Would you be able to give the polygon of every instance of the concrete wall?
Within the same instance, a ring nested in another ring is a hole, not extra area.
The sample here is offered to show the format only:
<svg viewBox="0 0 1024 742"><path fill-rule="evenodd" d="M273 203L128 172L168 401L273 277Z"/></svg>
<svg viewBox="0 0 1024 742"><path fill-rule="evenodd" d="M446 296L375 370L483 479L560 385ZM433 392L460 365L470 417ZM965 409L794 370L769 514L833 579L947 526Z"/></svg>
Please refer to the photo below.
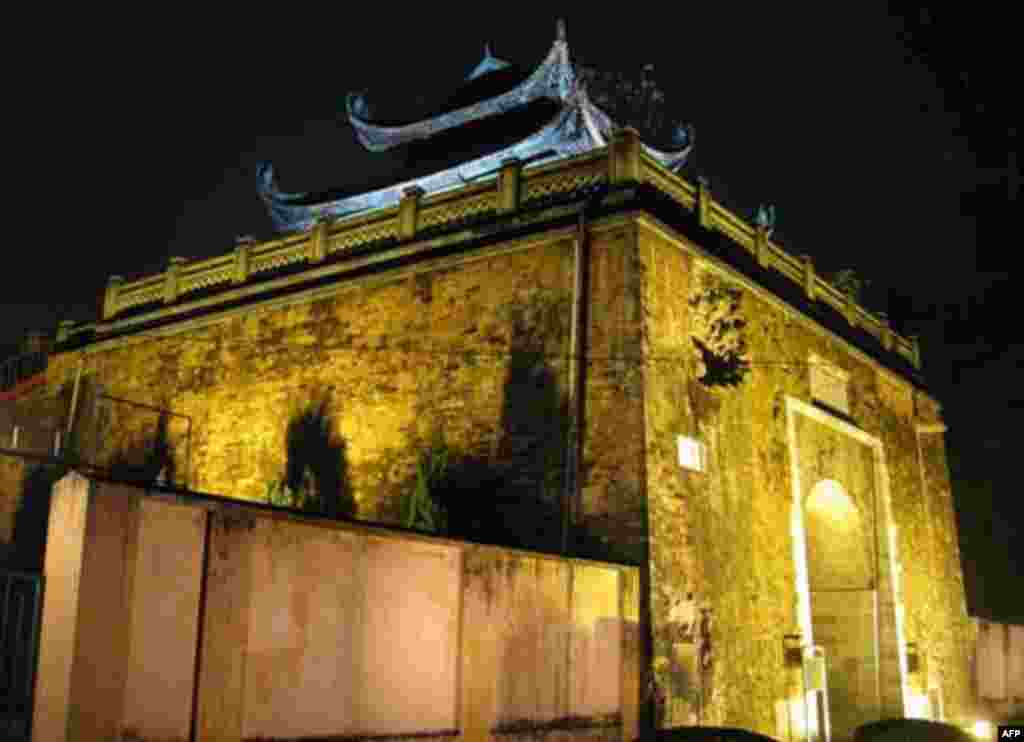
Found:
<svg viewBox="0 0 1024 742"><path fill-rule="evenodd" d="M639 593L637 570L363 528L234 505L173 498L69 474L56 485L51 516L33 738L52 740L185 740L194 726L198 740L281 740L373 736L400 738L420 735L481 740L554 736L584 740L631 740L637 737L640 655L636 626Z"/></svg>
<svg viewBox="0 0 1024 742"><path fill-rule="evenodd" d="M976 659L977 667L977 687L979 698L993 707L1009 712L1013 708L1018 713L1024 709L1024 626L998 623L980 619Z"/></svg>
<svg viewBox="0 0 1024 742"><path fill-rule="evenodd" d="M175 740L188 738L192 701L204 514L201 510L142 499L133 488L105 486L99 496L97 484L71 473L54 488L44 574L45 586L35 704L34 739L105 739L132 733L147 739Z"/></svg>

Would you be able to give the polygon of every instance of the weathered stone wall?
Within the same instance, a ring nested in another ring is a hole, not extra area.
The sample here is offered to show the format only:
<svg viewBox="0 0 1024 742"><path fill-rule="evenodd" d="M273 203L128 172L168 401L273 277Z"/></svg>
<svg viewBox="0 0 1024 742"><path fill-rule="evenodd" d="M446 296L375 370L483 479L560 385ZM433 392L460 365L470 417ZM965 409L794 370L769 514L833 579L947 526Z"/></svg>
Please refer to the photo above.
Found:
<svg viewBox="0 0 1024 742"><path fill-rule="evenodd" d="M259 305L210 321L199 321L54 357L47 376L50 394L67 394L80 358L84 358L84 389L171 409L191 419L190 454L182 450L182 429L175 429L175 467L192 489L254 500L285 472L287 424L302 405L323 399L334 432L343 440L348 475L359 518L396 522L399 495L410 490L418 456L439 434L472 471L498 472L506 491L494 494L495 509L529 493L559 510L569 445L574 258L588 255L584 376L585 390L575 551L641 562L649 554L655 680L669 695L666 724L723 723L779 733L778 704L798 692L783 664L783 636L802 632L800 607L788 398L811 402L808 362L811 353L849 373L850 421L883 449L902 589L879 594L883 615L904 613L903 636L882 637L894 662L902 642L916 641L928 663L924 687L941 688L947 717L966 705L966 653L969 640L941 433L917 433L916 424L941 421L934 402L761 290L753 288L650 219L621 216L588 224L585 246L571 227L527 241L481 249L468 257L435 259L298 297L289 304ZM83 404L93 415L106 456L134 448L153 426L153 413ZM676 436L694 437L707 446L706 472L683 471L677 460ZM750 358L750 369L710 367L693 343L695 333L708 349ZM528 544L552 549L559 542L559 525L538 519ZM878 560L888 563L888 542L878 545ZM719 384L702 383L709 370L718 373ZM887 566L877 579L893 583Z"/></svg>
<svg viewBox="0 0 1024 742"><path fill-rule="evenodd" d="M112 341L86 353L77 428L92 461L140 458L159 418L156 412L97 397L101 394L164 408L191 419L174 418L170 429L176 481L195 490L260 501L286 467L286 426L303 404L323 400L335 433L343 440L348 475L360 519L397 522L399 496L413 487L417 456L441 435L467 475L492 474L506 483L502 501L536 495L552 518L536 522L537 533L524 535L524 545L558 549L569 430L568 385L576 229L568 229L508 252L509 245L465 259L426 261L414 269L346 283L334 293L276 308L260 307L203 326L182 326L165 334ZM635 233L619 220L589 230L587 277L591 300L587 308L584 429L580 479L582 497L573 517L582 531L573 548L589 555L641 561L644 523L641 475L643 442L642 379L638 364L640 302L634 252L627 249ZM67 394L81 355L69 353L52 358L48 375L50 392Z"/></svg>
<svg viewBox="0 0 1024 742"><path fill-rule="evenodd" d="M931 687L941 689L947 718L966 712L967 653L970 643L941 433L922 436L920 451L915 424L939 422L937 407L924 395L750 285L679 238L652 224L641 228L639 246L645 297L647 480L651 536L651 595L656 679L669 694L666 724L723 723L779 734L778 702L791 694L783 667L783 635L802 633L797 587L800 577L794 553L792 458L788 432L787 397L811 403L808 363L811 353L849 373L850 421L881 445L888 483L897 559L904 565L895 598L883 583L892 576L887 568L879 568L881 621L905 608L904 641L916 641L922 652L942 667L927 670ZM707 339L708 316L724 320L718 330L739 330L750 364L740 383L709 385L699 380L707 369L691 338ZM858 481L855 451L820 439L821 475ZM677 460L677 435L695 437L707 446L706 472L682 470ZM709 293L738 290L738 311L697 317ZM888 544L880 545L880 560L888 558ZM861 502L861 516L874 517ZM814 481L800 483L808 492Z"/></svg>
<svg viewBox="0 0 1024 742"><path fill-rule="evenodd" d="M192 419L190 463L181 444L176 449L176 465L192 489L252 500L263 499L270 481L281 478L285 465L285 436L288 422L304 404L324 399L334 432L344 440L348 471L360 518L389 521L397 519L397 496L410 488L418 454L441 433L453 452L488 462L498 459L519 469L522 477L540 479L538 450L555 449L555 465L564 442L558 432L563 417L571 252L569 240L554 238L528 249L469 261L421 264L416 270L346 283L335 293L274 308L258 307L203 326L182 326L166 334L110 342L85 355L85 379L112 396L163 407ZM140 435L153 426L155 414L115 404L101 405L105 456L133 447ZM70 382L79 354L64 354L52 359L47 381L53 393Z"/></svg>
<svg viewBox="0 0 1024 742"><path fill-rule="evenodd" d="M644 394L641 355L642 305L640 267L636 254L636 220L616 219L602 224L588 237L587 306L587 332L585 348L583 447L580 478L582 500L578 520L588 541L576 546L595 551L591 556L604 556L639 564L645 557L646 520L645 483L643 474L645 437L643 403Z"/></svg>
<svg viewBox="0 0 1024 742"><path fill-rule="evenodd" d="M781 640L794 621L791 588L793 580L787 501L791 497L786 459L784 412L775 411L777 390L794 375L788 366L770 366L763 376L754 371L736 388L710 389L696 380L694 347L690 338L689 299L701 290L704 272L699 262L664 237L644 227L640 233L640 258L644 266L646 317L645 337L650 358L646 366L647 475L651 536L651 596L656 680L669 698L665 724L722 723L774 732L773 703L782 693ZM704 442L707 453L706 473L683 470L679 467L676 440L681 434ZM744 297L744 311L757 318ZM775 328L780 336L792 330Z"/></svg>
<svg viewBox="0 0 1024 742"><path fill-rule="evenodd" d="M0 558L11 557L25 566L25 554L13 554L16 521L19 507L27 490L39 479L43 469L42 458L54 453L55 433L61 430L67 400L60 396L47 399L43 387L39 386L17 399L0 402L0 448L9 449L12 453L0 455Z"/></svg>

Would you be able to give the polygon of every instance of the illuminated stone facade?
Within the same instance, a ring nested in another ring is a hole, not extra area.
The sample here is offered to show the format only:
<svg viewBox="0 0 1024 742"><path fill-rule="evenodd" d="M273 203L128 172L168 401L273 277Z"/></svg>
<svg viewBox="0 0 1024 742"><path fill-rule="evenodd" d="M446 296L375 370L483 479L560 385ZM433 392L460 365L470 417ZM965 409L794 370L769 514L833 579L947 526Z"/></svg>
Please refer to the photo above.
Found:
<svg viewBox="0 0 1024 742"><path fill-rule="evenodd" d="M882 695L893 714L910 708L911 697L938 688L947 718L963 713L968 700L967 655L969 638L938 405L913 384L702 249L700 230L690 236L626 204L607 208L584 224L585 246L577 223L547 226L442 257L426 242L411 263L222 311L92 342L52 357L46 382L52 395L67 394L82 363L84 382L113 396L172 409L192 419L190 462L177 448L179 478L195 490L258 500L285 465L285 424L300 403L323 398L346 446L358 518L396 522L398 498L409 485L418 454L440 428L452 450L517 463L523 472L538 475L537 456L561 428L536 419L510 424L523 407L544 416L560 411L569 389L576 254L586 255L582 457L577 518L608 539L608 555L643 561L648 538L655 678L669 695L666 723L724 723L779 733L782 701L799 693L783 660L783 636L809 633L800 530L794 526L795 472L802 498L821 480L836 480L851 496L868 538L869 589L878 584L880 626ZM734 386L701 383L690 330L691 299L708 285L738 290L748 370ZM808 359L813 355L849 374L849 419L812 404ZM103 432L105 450L116 451L153 416L123 414ZM693 436L707 447L706 471L687 471L678 464L677 436ZM913 674L906 672L907 641L925 658Z"/></svg>
<svg viewBox="0 0 1024 742"><path fill-rule="evenodd" d="M968 654L972 637L965 604L939 406L920 383L917 348L818 278L810 260L796 260L642 149L635 132L621 129L608 145L572 159L524 169L512 161L484 182L426 198L411 190L398 205L343 221L321 222L307 232L195 264L175 262L162 276L110 283L101 322L66 334L48 369L45 395L69 399L81 371L76 430L100 463L131 446L154 422L150 410L100 404L101 394L172 410L183 417L169 429L176 481L203 492L259 501L286 465L286 424L305 403L322 401L345 451L357 519L397 523L400 497L411 489L419 454L441 435L453 453L516 476L515 492L571 506L571 550L645 566L653 680L668 698L660 724L719 724L752 728L786 739L803 739L809 724L801 656L785 647L824 646L834 738L841 739L861 720L913 713L957 718L969 712ZM702 472L679 466L679 436L699 441L706 453ZM523 544L558 550L559 525L535 523ZM827 400L814 400L810 364L829 364ZM855 540L849 553L825 547L832 537ZM482 487L475 495L485 505L492 492Z"/></svg>

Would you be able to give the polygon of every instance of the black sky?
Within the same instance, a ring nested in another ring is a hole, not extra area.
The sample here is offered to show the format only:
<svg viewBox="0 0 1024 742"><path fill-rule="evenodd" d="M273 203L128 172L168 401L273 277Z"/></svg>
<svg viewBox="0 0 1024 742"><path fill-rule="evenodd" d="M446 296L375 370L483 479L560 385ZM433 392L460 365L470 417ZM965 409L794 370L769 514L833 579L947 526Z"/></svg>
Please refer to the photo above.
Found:
<svg viewBox="0 0 1024 742"><path fill-rule="evenodd" d="M1024 619L1024 579L1017 554L1017 493L1010 490L1008 457L1024 405L1017 372L1024 359L1010 281L1022 227L1015 210L1020 186L1016 21L991 11L897 10L865 4L750 8L745 4L684 4L672 14L617 6L613 15L597 9L566 15L570 48L593 66L633 73L649 62L674 114L697 127L697 169L714 177L721 197L745 210L767 201L777 205L780 232L791 251L811 253L822 272L851 266L873 281L866 302L889 313L899 330L921 334L925 374L945 408L973 610ZM20 61L7 94L17 102L9 158L14 189L4 285L6 312L0 327L0 343L11 344L27 329L51 327L61 312L82 320L94 316L106 277L160 271L169 255L199 258L229 251L237 234L270 235L270 223L255 192L253 169L259 159L273 160L283 189L310 191L348 183L391 162L363 152L343 122L343 95L364 88L410 99L456 84L477 63L485 40L498 56L528 65L539 61L554 37L555 15L521 10L504 16L491 4L452 16L432 6L412 15L403 5L371 8L363 16L279 6L272 16L100 16L70 17Z"/></svg>

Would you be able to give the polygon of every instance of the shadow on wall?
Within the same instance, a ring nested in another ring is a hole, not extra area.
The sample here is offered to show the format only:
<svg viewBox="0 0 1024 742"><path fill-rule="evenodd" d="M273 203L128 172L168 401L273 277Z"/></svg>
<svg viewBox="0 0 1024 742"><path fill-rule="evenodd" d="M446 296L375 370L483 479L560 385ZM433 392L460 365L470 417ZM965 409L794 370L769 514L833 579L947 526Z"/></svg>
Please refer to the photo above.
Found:
<svg viewBox="0 0 1024 742"><path fill-rule="evenodd" d="M566 371L553 364L543 345L543 337L563 337L561 324L568 312L550 311L528 322L521 311L513 311L510 357L503 386L503 403L497 443L492 452L480 453L490 447L486 442L456 450L448 443L441 427L436 428L433 439L422 452L418 472L403 485L403 515L423 505L409 505L417 496L419 480L427 479L427 492L440 527L427 528L425 518L406 525L453 538L560 554L566 499L567 456L569 451L570 413L564 389ZM631 563L638 555L606 541L584 524L572 524L569 529L567 544L570 555Z"/></svg>
<svg viewBox="0 0 1024 742"><path fill-rule="evenodd" d="M111 456L106 465L109 475L114 479L143 486L157 484L173 483L175 479L175 452L168 435L169 414L160 412L155 429L151 434L136 439L116 450Z"/></svg>
<svg viewBox="0 0 1024 742"><path fill-rule="evenodd" d="M23 479L21 495L14 522L13 543L9 560L12 566L29 571L41 569L44 561L52 489L55 483L71 470L80 465L102 472L113 479L145 487L153 484L174 482L174 449L168 438L168 414L162 414L153 433L135 439L113 452L104 464L97 466L86 461L75 444L78 439L74 436L67 437L64 460L31 465Z"/></svg>
<svg viewBox="0 0 1024 742"><path fill-rule="evenodd" d="M52 487L67 471L67 467L55 463L31 464L22 482L21 494L14 522L13 541L8 560L10 566L26 571L37 571L42 569L46 543Z"/></svg>
<svg viewBox="0 0 1024 742"><path fill-rule="evenodd" d="M318 401L312 402L295 414L288 424L286 435L286 463L283 478L269 485L267 499L271 504L297 508L334 517L350 518L356 514L357 507L350 480L346 441L335 431L336 427L328 411L328 398L324 396Z"/></svg>

